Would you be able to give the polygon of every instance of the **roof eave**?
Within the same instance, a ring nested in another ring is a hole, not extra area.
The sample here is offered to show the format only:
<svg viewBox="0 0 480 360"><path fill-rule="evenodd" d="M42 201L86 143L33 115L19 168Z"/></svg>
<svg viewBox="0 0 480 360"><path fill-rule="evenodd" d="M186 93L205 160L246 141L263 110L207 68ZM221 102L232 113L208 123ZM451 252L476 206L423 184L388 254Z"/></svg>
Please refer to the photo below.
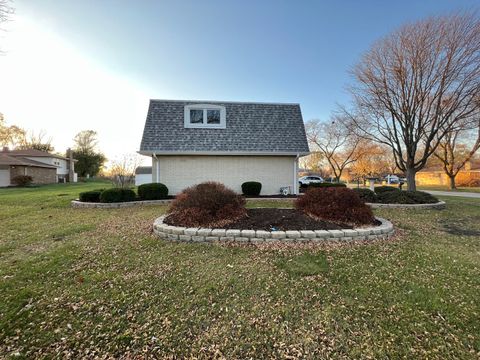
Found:
<svg viewBox="0 0 480 360"><path fill-rule="evenodd" d="M166 156L181 155L214 156L306 156L310 154L310 152L300 151L293 151L289 152L281 151L275 152L277 151L176 151L154 150L139 150L138 153L145 156L162 155Z"/></svg>

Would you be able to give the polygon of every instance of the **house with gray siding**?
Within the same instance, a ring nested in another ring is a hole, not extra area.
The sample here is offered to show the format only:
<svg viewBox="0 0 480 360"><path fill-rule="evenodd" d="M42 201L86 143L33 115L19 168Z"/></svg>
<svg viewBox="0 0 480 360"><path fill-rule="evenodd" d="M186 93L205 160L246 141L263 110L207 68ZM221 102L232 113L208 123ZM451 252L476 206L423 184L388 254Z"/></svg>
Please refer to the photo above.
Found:
<svg viewBox="0 0 480 360"><path fill-rule="evenodd" d="M281 187L288 187L291 193L298 193L297 171L299 158L309 154L304 124L299 104L211 101L161 100L151 100L148 111L139 153L152 158L152 181L165 184L173 195L185 188L206 181L215 181L220 182L240 193L242 183L248 181L258 181L262 183L262 195L278 194Z"/></svg>

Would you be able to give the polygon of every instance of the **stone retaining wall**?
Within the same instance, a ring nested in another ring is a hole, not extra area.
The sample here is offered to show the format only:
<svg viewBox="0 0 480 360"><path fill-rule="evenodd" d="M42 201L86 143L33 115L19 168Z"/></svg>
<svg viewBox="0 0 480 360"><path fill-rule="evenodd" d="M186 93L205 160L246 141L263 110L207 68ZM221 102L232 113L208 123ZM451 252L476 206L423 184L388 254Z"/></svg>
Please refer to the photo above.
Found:
<svg viewBox="0 0 480 360"><path fill-rule="evenodd" d="M158 200L138 201L115 203L104 203L82 202L78 200L73 200L71 204L73 208L115 208L137 206L141 205L156 204L168 204L173 200L169 199L164 200ZM389 204L371 203L367 203L370 207L375 208L392 208L415 209L441 209L445 208L445 202L439 201L438 203L430 204ZM296 200L293 198L247 198L247 200L258 201L275 201Z"/></svg>
<svg viewBox="0 0 480 360"><path fill-rule="evenodd" d="M155 234L164 239L173 241L190 242L230 242L257 243L273 241L305 242L346 241L385 239L393 235L394 231L393 225L389 220L378 218L382 225L369 227L353 229L331 230L323 230L277 231L226 229L194 228L178 227L165 224L164 222L165 215L156 219L153 225L153 230Z"/></svg>
<svg viewBox="0 0 480 360"><path fill-rule="evenodd" d="M371 203L367 203L370 207L375 208L387 208L408 209L444 209L446 205L444 201L439 201L438 203L426 204L393 204Z"/></svg>
<svg viewBox="0 0 480 360"><path fill-rule="evenodd" d="M72 200L71 204L73 208L116 208L136 206L142 205L157 204L168 204L171 200L167 199L165 200L155 200L133 201L129 202L107 203L103 203L83 202L76 200Z"/></svg>

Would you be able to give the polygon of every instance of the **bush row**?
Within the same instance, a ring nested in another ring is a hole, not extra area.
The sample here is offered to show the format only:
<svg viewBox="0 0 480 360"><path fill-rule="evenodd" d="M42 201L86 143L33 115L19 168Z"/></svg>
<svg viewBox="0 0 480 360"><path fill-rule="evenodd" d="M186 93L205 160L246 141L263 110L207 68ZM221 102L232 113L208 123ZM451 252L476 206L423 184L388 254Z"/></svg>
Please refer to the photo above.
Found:
<svg viewBox="0 0 480 360"><path fill-rule="evenodd" d="M188 227L221 227L237 220L246 215L245 200L244 198L222 184L213 182L208 182L190 187L183 191L173 200L168 212L167 223ZM374 217L372 211L360 198L355 192L344 187L327 187L315 188L308 189L304 196L298 198L295 203L295 207L309 216L326 221L353 224L374 224Z"/></svg>
<svg viewBox="0 0 480 360"><path fill-rule="evenodd" d="M126 202L138 200L159 200L168 198L168 189L164 184L158 183L142 184L138 188L138 197L134 190L130 189L117 188L105 189L100 189L79 193L79 200L83 202L101 202L105 203Z"/></svg>
<svg viewBox="0 0 480 360"><path fill-rule="evenodd" d="M363 201L370 203L397 204L426 204L437 203L439 200L431 194L420 191L405 191L389 186L382 186L375 188L375 192L368 189L353 189Z"/></svg>

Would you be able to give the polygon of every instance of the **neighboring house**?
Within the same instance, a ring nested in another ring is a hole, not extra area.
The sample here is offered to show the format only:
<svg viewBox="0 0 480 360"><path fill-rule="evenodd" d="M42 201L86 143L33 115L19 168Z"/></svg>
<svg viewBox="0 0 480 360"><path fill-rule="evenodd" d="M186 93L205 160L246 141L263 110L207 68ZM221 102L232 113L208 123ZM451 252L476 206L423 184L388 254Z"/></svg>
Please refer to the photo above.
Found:
<svg viewBox="0 0 480 360"><path fill-rule="evenodd" d="M7 186L12 185L11 180L18 175L27 175L32 176L34 183L43 184L61 182L77 182L77 175L74 171L74 165L75 161L71 156L71 152L68 152L70 157L65 157L34 149L18 150L9 150L5 147L0 153L0 186Z"/></svg>
<svg viewBox="0 0 480 360"><path fill-rule="evenodd" d="M150 166L140 166L136 168L135 173L135 186L137 186L148 183L152 183L152 167Z"/></svg>
<svg viewBox="0 0 480 360"><path fill-rule="evenodd" d="M435 166L431 166L420 171L416 175L416 185L444 185L449 186L450 182L449 178L445 173L440 164ZM480 182L480 159L475 159L466 163L463 169L459 171L456 177L456 184L459 186L467 186L473 182Z"/></svg>
<svg viewBox="0 0 480 360"><path fill-rule="evenodd" d="M262 183L262 194L278 194L281 187L289 187L292 193L298 193L297 169L299 157L309 155L309 150L301 110L299 104L258 103L202 101L151 100L139 153L152 158L152 181L165 184L169 189L170 193L175 194L190 186L207 181L216 181L222 183L240 193L242 183L248 181L258 181Z"/></svg>

